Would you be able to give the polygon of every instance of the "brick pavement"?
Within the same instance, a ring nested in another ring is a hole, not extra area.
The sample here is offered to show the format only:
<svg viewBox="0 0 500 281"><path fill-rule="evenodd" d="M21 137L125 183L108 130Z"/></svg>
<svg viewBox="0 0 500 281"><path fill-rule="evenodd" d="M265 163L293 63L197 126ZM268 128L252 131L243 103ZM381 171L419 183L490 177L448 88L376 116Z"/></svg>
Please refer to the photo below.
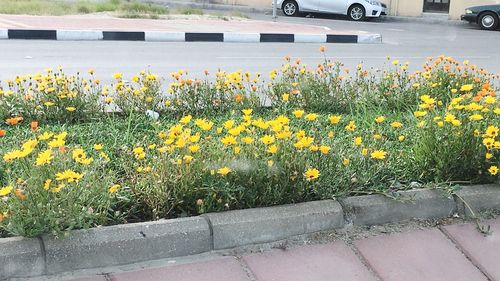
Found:
<svg viewBox="0 0 500 281"><path fill-rule="evenodd" d="M156 268L147 268L142 270L115 274L111 273L106 276L107 280L118 281L148 281L152 280L165 281L210 281L214 280L221 281L325 281L378 280L389 281L393 280L404 281L418 280L447 281L459 281L500 280L500 219L483 222L491 227L492 235L486 236L477 231L475 224L471 223L400 233L376 236L354 241L353 245L348 245L340 240L329 244L311 245L284 250L278 249L264 252L245 255L240 259L233 257L218 257L211 260ZM99 281L104 280L103 276L95 276L77 281Z"/></svg>

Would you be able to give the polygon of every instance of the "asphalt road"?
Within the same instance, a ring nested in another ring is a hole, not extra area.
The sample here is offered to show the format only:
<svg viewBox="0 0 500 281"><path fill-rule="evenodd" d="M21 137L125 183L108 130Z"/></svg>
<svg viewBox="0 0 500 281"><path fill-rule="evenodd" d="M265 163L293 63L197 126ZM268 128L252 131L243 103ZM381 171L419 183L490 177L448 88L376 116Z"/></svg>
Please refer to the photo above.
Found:
<svg viewBox="0 0 500 281"><path fill-rule="evenodd" d="M315 65L325 58L318 50L321 44L278 43L184 43L122 42L111 41L88 42L2 40L0 44L0 80L11 78L17 74L32 73L60 65L70 72L83 71L92 68L96 69L98 76L107 81L114 72L122 72L126 75L131 75L145 68L166 77L170 72L183 69L200 76L205 69L213 72L219 69L230 71L240 70L265 73L280 66L285 55L300 59L309 65ZM410 69L419 69L426 57L441 55L451 56L461 60L468 60L495 73L500 72L500 31L483 31L470 24L448 25L399 22L383 22L375 21L358 23L328 18L290 18L280 17L279 21L306 23L324 26L334 29L360 30L379 33L383 35L383 44L328 44L325 55L329 58L342 61L351 68L361 62L367 67L380 68L387 62L386 56L405 62L410 62ZM253 14L253 18L270 20L270 16Z"/></svg>

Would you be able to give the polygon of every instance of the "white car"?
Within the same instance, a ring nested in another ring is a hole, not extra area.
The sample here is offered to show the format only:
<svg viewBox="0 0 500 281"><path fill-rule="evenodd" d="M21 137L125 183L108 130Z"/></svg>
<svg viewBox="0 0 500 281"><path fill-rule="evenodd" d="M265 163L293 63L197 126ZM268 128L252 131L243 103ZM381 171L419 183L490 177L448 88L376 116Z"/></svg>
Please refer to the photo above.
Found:
<svg viewBox="0 0 500 281"><path fill-rule="evenodd" d="M353 21L361 21L367 18L373 18L388 14L387 13L387 5L375 0L277 0L277 7L282 9L286 16L296 16L300 13L305 12L328 13L346 15Z"/></svg>

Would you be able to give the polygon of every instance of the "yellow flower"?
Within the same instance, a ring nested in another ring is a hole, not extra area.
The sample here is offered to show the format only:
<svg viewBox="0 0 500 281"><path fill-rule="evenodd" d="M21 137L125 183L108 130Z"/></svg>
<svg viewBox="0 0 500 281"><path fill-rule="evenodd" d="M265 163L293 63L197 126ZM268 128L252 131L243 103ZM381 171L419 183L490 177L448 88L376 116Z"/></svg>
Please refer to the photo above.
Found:
<svg viewBox="0 0 500 281"><path fill-rule="evenodd" d="M52 181L51 179L47 179L44 183L43 187L45 191L46 190L49 190L50 186L52 182Z"/></svg>
<svg viewBox="0 0 500 281"><path fill-rule="evenodd" d="M226 146L228 146L236 144L237 142L236 138L230 135L228 135L226 136L222 138L221 137L221 142Z"/></svg>
<svg viewBox="0 0 500 281"><path fill-rule="evenodd" d="M309 147L314 141L314 138L310 137L303 137L299 139L294 145L295 148L300 149Z"/></svg>
<svg viewBox="0 0 500 281"><path fill-rule="evenodd" d="M13 189L13 187L11 186L5 186L7 187L0 188L0 196L5 196L11 193Z"/></svg>
<svg viewBox="0 0 500 281"><path fill-rule="evenodd" d="M247 115L251 115L253 110L251 109L244 109L242 110L243 114L249 116Z"/></svg>
<svg viewBox="0 0 500 281"><path fill-rule="evenodd" d="M393 60L392 63L394 65L398 65L399 64L399 60Z"/></svg>
<svg viewBox="0 0 500 281"><path fill-rule="evenodd" d="M461 85L460 91L462 91L467 92L472 90L473 89L473 85L471 84L467 84L462 86Z"/></svg>
<svg viewBox="0 0 500 281"><path fill-rule="evenodd" d="M240 140L244 143L247 144L251 144L253 142L253 138L249 137L244 137Z"/></svg>
<svg viewBox="0 0 500 281"><path fill-rule="evenodd" d="M368 149L367 148L363 148L361 152L362 155L366 156L368 153Z"/></svg>
<svg viewBox="0 0 500 281"><path fill-rule="evenodd" d="M186 164L190 164L194 158L193 157L189 155L185 155L183 158L183 159Z"/></svg>
<svg viewBox="0 0 500 281"><path fill-rule="evenodd" d="M485 132L484 137L495 138L497 137L499 132L499 128L495 126L491 125L489 126L488 126Z"/></svg>
<svg viewBox="0 0 500 281"><path fill-rule="evenodd" d="M98 151L103 149L103 145L101 144L94 144L93 148L96 150L98 150Z"/></svg>
<svg viewBox="0 0 500 281"><path fill-rule="evenodd" d="M117 192L120 188L121 186L117 184L115 184L111 186L108 191L112 194Z"/></svg>
<svg viewBox="0 0 500 281"><path fill-rule="evenodd" d="M54 105L54 103L52 102L45 102L44 105L48 107L50 107Z"/></svg>
<svg viewBox="0 0 500 281"><path fill-rule="evenodd" d="M422 117L426 115L428 113L425 111L416 111L415 113L414 111L414 116L417 117Z"/></svg>
<svg viewBox="0 0 500 281"><path fill-rule="evenodd" d="M60 184L56 187L55 187L51 190L53 193L57 193L61 191L61 189L65 187L65 184L62 183Z"/></svg>
<svg viewBox="0 0 500 281"><path fill-rule="evenodd" d="M355 121L350 121L348 125L345 126L345 130L350 131L348 132L353 132L356 128Z"/></svg>
<svg viewBox="0 0 500 281"><path fill-rule="evenodd" d="M386 158L386 154L387 154L385 151L381 150L375 150L375 151L371 153L371 158L374 159L381 160Z"/></svg>
<svg viewBox="0 0 500 281"><path fill-rule="evenodd" d="M51 160L54 158L52 154L52 150L50 149L48 149L44 151L40 153L39 153L36 159L36 166L42 166L46 164L50 164Z"/></svg>
<svg viewBox="0 0 500 281"><path fill-rule="evenodd" d="M266 135L261 138L260 137L260 141L266 145L268 145L274 143L275 139L274 137L269 135Z"/></svg>
<svg viewBox="0 0 500 281"><path fill-rule="evenodd" d="M375 140L379 140L383 138L382 137L380 134L374 134L374 136L373 136Z"/></svg>
<svg viewBox="0 0 500 281"><path fill-rule="evenodd" d="M301 118L303 116L304 112L303 110L296 110L291 113L297 118Z"/></svg>
<svg viewBox="0 0 500 281"><path fill-rule="evenodd" d="M289 101L289 94L285 93L286 94L282 94L282 100L286 102Z"/></svg>
<svg viewBox="0 0 500 281"><path fill-rule="evenodd" d="M69 183L74 182L78 182L83 176L83 174L79 173L73 171L69 169L59 173L56 173L56 180L58 181L62 181L67 180Z"/></svg>
<svg viewBox="0 0 500 281"><path fill-rule="evenodd" d="M223 176L225 176L231 172L232 171L229 167L225 166L223 167L219 169L218 169L217 173Z"/></svg>
<svg viewBox="0 0 500 281"><path fill-rule="evenodd" d="M122 78L122 73L114 73L113 77L117 80L121 80Z"/></svg>
<svg viewBox="0 0 500 281"><path fill-rule="evenodd" d="M402 142L405 140L405 136L404 135L400 135L398 138L399 141Z"/></svg>
<svg viewBox="0 0 500 281"><path fill-rule="evenodd" d="M188 147L188 148L191 153L195 153L199 151L200 150L200 146L197 144L195 144Z"/></svg>
<svg viewBox="0 0 500 281"><path fill-rule="evenodd" d="M456 117L452 114L446 114L444 120L445 121L449 123L452 123L453 120L456 120Z"/></svg>
<svg viewBox="0 0 500 281"><path fill-rule="evenodd" d="M44 132L44 133L38 136L38 139L41 141L45 141L49 139L53 136L53 133L48 132Z"/></svg>
<svg viewBox="0 0 500 281"><path fill-rule="evenodd" d="M375 119L375 121L379 124L383 123L385 121L385 117L384 116L380 116Z"/></svg>
<svg viewBox="0 0 500 281"><path fill-rule="evenodd" d="M330 116L329 119L331 123L332 124L338 124L340 122L341 118L341 116L339 115L332 115L334 116Z"/></svg>
<svg viewBox="0 0 500 281"><path fill-rule="evenodd" d="M498 115L500 115L500 108L495 108L493 112Z"/></svg>
<svg viewBox="0 0 500 281"><path fill-rule="evenodd" d="M360 137L356 137L354 140L354 145L356 146L360 146L362 143L362 138Z"/></svg>
<svg viewBox="0 0 500 281"><path fill-rule="evenodd" d="M278 149L278 147L277 146L273 144L274 145L269 146L267 150L267 152L273 154L277 153Z"/></svg>
<svg viewBox="0 0 500 281"><path fill-rule="evenodd" d="M326 154L328 154L331 149L331 147L323 145L322 144L319 148L319 151L320 149L321 153Z"/></svg>
<svg viewBox="0 0 500 281"><path fill-rule="evenodd" d="M66 107L66 110L69 112L73 112L77 109L74 107Z"/></svg>
<svg viewBox="0 0 500 281"><path fill-rule="evenodd" d="M234 120L230 119L231 120L226 120L228 121L224 122L223 126L227 129L231 129L234 126L235 122Z"/></svg>
<svg viewBox="0 0 500 281"><path fill-rule="evenodd" d="M469 120L474 121L478 121L483 119L483 116L479 114L473 114L475 115L471 115L469 118Z"/></svg>
<svg viewBox="0 0 500 281"><path fill-rule="evenodd" d="M493 156L493 154L488 152L485 154L485 158L488 160L492 158Z"/></svg>
<svg viewBox="0 0 500 281"><path fill-rule="evenodd" d="M403 124L399 122L395 121L396 122L393 122L389 125L394 128L398 128L402 127Z"/></svg>
<svg viewBox="0 0 500 281"><path fill-rule="evenodd" d="M235 154L240 154L241 150L241 147L237 146L233 148L235 149L233 150Z"/></svg>
<svg viewBox="0 0 500 281"><path fill-rule="evenodd" d="M309 168L304 174L305 179L308 181L312 181L317 179L320 175L320 171L314 168Z"/></svg>
<svg viewBox="0 0 500 281"><path fill-rule="evenodd" d="M350 160L345 158L345 159L342 160L342 164L347 166L348 164L349 166Z"/></svg>
<svg viewBox="0 0 500 281"><path fill-rule="evenodd" d="M305 118L305 119L309 121L313 121L317 119L318 115L314 113L310 113L306 115Z"/></svg>
<svg viewBox="0 0 500 281"><path fill-rule="evenodd" d="M453 126L459 126L463 123L461 121L456 119L457 120L454 120L451 122Z"/></svg>
<svg viewBox="0 0 500 281"><path fill-rule="evenodd" d="M488 96L484 98L484 102L487 104L493 104L497 101L496 100L493 96Z"/></svg>
<svg viewBox="0 0 500 281"><path fill-rule="evenodd" d="M496 166L491 166L488 170L488 172L492 175L497 175L498 171L498 167Z"/></svg>
<svg viewBox="0 0 500 281"><path fill-rule="evenodd" d="M191 115L187 115L187 116L182 117L179 122L182 124L187 124L191 121L192 117Z"/></svg>
<svg viewBox="0 0 500 281"><path fill-rule="evenodd" d="M317 145L313 145L309 147L310 151L315 152L319 150L319 147Z"/></svg>
<svg viewBox="0 0 500 281"><path fill-rule="evenodd" d="M495 141L493 138L484 138L483 140L483 144L489 151L492 147L493 148Z"/></svg>

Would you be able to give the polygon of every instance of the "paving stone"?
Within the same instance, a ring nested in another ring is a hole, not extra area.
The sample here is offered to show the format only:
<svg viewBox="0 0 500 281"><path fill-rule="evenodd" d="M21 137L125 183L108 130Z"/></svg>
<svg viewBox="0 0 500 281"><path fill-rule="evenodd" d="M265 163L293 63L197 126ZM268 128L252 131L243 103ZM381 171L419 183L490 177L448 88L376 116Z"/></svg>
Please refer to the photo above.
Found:
<svg viewBox="0 0 500 281"><path fill-rule="evenodd" d="M376 280L368 270L361 262L350 248L340 241L332 244L307 246L289 250L275 250L259 254L254 254L243 257L244 259L258 281L329 281L333 280L352 281L363 281Z"/></svg>
<svg viewBox="0 0 500 281"><path fill-rule="evenodd" d="M486 274L491 280L500 280L500 219L495 220L485 221L480 224L485 225L491 225L491 235L486 236L482 234L477 230L476 225L472 223L459 225L449 225L442 228L467 256L471 259L474 264L480 268L482 272Z"/></svg>
<svg viewBox="0 0 500 281"><path fill-rule="evenodd" d="M112 281L197 281L249 281L248 277L241 267L238 261L233 257L226 257L208 261L187 264L177 265L159 268L146 269L141 271L129 272L114 274L110 277Z"/></svg>
<svg viewBox="0 0 500 281"><path fill-rule="evenodd" d="M438 281L442 280L451 281L472 281L487 280L485 276L467 259L443 233L436 229L422 230L405 233L379 236L357 241L354 244L368 263L384 281L418 281L427 280Z"/></svg>

